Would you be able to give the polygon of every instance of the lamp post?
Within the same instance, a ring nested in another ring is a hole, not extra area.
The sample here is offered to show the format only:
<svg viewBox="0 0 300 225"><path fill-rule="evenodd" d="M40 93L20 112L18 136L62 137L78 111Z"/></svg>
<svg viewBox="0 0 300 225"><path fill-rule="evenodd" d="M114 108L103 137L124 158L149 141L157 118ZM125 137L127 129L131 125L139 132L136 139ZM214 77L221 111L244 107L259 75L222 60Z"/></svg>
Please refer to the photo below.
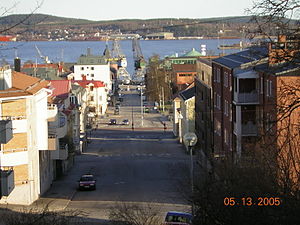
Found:
<svg viewBox="0 0 300 225"><path fill-rule="evenodd" d="M192 132L189 132L184 135L183 139L185 146L187 146L190 153L190 172L191 186L192 198L194 193L194 189L193 170L193 149L192 151L193 146L195 146L197 142L197 138L196 134ZM193 198L192 201L192 215L194 215L194 209Z"/></svg>
<svg viewBox="0 0 300 225"><path fill-rule="evenodd" d="M141 125L143 128L143 95L142 84L140 87L141 102Z"/></svg>

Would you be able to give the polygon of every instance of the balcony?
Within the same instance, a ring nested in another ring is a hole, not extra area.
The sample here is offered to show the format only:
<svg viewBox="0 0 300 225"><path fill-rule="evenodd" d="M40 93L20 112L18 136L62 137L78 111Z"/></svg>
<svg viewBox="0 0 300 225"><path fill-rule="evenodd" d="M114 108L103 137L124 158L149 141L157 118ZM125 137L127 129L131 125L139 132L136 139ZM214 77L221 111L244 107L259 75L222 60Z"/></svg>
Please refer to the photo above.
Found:
<svg viewBox="0 0 300 225"><path fill-rule="evenodd" d="M12 129L13 127L12 122L13 121L8 118L6 119L0 120L0 143L5 144L7 143L12 139L13 135Z"/></svg>
<svg viewBox="0 0 300 225"><path fill-rule="evenodd" d="M58 115L58 110L57 105L53 104L49 104L51 105L48 105L47 110L47 115L48 121L55 121L56 119L57 113Z"/></svg>
<svg viewBox="0 0 300 225"><path fill-rule="evenodd" d="M58 149L58 140L56 136L57 135L52 134L48 134L48 150L49 150L53 151Z"/></svg>
<svg viewBox="0 0 300 225"><path fill-rule="evenodd" d="M24 149L14 149L2 151L0 153L0 167L9 167L21 165L28 164L28 152L26 148Z"/></svg>
<svg viewBox="0 0 300 225"><path fill-rule="evenodd" d="M54 151L51 151L51 159L56 160L66 160L68 157L68 145L66 144L60 144L59 147L59 149Z"/></svg>
<svg viewBox="0 0 300 225"><path fill-rule="evenodd" d="M257 136L258 134L258 130L256 124L253 124L255 123L249 121L247 124L241 124L241 136ZM237 136L238 135L237 130L237 126L238 126L236 122L234 122L234 132Z"/></svg>
<svg viewBox="0 0 300 225"><path fill-rule="evenodd" d="M56 127L56 132L57 138L62 138L67 135L67 116L63 113L60 112L59 114L57 128Z"/></svg>
<svg viewBox="0 0 300 225"><path fill-rule="evenodd" d="M0 181L1 179L0 185L0 189L1 193L0 194L0 199L1 197L2 196L9 196L10 192L11 193L15 186L14 181L14 171L12 169L8 170L1 170L0 168Z"/></svg>
<svg viewBox="0 0 300 225"><path fill-rule="evenodd" d="M253 91L249 93L234 92L234 101L239 104L259 104L259 96L257 91Z"/></svg>

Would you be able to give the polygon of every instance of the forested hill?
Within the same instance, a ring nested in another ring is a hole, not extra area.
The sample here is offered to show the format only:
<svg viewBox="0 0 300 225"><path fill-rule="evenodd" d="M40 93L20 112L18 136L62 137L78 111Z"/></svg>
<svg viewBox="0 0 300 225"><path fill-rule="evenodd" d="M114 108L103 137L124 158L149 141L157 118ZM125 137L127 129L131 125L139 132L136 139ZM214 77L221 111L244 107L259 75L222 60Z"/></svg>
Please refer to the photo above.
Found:
<svg viewBox="0 0 300 225"><path fill-rule="evenodd" d="M30 15L21 14L17 15L12 15L0 17L0 27L5 28L19 24L14 28L13 32L24 30L31 30L31 32L42 32L52 31L55 29L83 29L88 30L91 32L96 30L101 31L105 30L118 31L125 33L137 33L143 35L156 32L173 32L175 37L182 36L216 36L220 30L227 31L226 36L232 36L239 35L241 29L245 24L249 24L251 17L247 16L214 18L198 19L174 18L143 19L131 19L98 21L94 21L82 19L68 18L42 14L34 14Z"/></svg>

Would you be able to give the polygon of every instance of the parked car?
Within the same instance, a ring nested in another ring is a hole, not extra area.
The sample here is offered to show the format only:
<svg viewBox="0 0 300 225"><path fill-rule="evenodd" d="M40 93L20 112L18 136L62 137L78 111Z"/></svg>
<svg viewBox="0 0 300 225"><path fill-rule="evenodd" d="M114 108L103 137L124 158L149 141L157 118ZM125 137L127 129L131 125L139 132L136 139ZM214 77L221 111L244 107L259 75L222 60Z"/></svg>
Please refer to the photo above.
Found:
<svg viewBox="0 0 300 225"><path fill-rule="evenodd" d="M180 212L173 211L169 211L166 215L165 220L163 224L166 225L191 225L192 223L192 215L190 213Z"/></svg>
<svg viewBox="0 0 300 225"><path fill-rule="evenodd" d="M116 119L110 119L108 125L116 125L117 122Z"/></svg>
<svg viewBox="0 0 300 225"><path fill-rule="evenodd" d="M86 175L82 175L79 181L79 182L78 186L79 190L88 190L86 189L95 190L96 188L96 180L93 175L89 174L84 174Z"/></svg>
<svg viewBox="0 0 300 225"><path fill-rule="evenodd" d="M129 125L129 120L128 119L124 119L122 122L122 125Z"/></svg>

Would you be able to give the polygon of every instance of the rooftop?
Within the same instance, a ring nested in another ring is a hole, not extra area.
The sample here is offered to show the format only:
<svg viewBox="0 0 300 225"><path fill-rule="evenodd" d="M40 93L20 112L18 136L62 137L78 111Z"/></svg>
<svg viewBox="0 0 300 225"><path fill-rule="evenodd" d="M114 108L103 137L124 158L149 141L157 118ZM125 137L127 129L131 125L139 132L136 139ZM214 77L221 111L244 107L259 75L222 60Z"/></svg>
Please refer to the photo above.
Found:
<svg viewBox="0 0 300 225"><path fill-rule="evenodd" d="M248 49L247 50L235 53L214 59L213 62L229 68L232 69L239 67L244 64L260 60L265 58L268 57L268 49L264 47L252 47Z"/></svg>

